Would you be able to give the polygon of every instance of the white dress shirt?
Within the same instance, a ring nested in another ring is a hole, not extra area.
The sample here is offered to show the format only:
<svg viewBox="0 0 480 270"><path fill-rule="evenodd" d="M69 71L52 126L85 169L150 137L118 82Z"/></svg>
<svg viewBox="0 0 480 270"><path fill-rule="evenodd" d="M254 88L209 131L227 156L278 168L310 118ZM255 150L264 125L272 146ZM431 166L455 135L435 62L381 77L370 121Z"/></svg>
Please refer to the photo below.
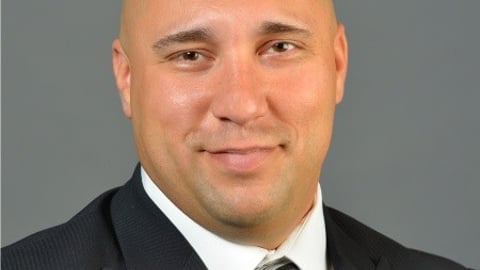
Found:
<svg viewBox="0 0 480 270"><path fill-rule="evenodd" d="M156 186L152 180L142 167L141 173L143 186L147 194L158 207L178 229L188 241L202 260L208 269L213 270L222 270L226 269L233 270L253 270L267 262L285 256L287 257L303 270L327 270L326 247L326 236L322 204L322 198L320 185L318 185L317 193L314 205L310 212L302 222L290 235L284 243L275 250L268 250L260 247L254 246L241 245L222 238L206 229L191 219L170 201L162 191Z"/></svg>

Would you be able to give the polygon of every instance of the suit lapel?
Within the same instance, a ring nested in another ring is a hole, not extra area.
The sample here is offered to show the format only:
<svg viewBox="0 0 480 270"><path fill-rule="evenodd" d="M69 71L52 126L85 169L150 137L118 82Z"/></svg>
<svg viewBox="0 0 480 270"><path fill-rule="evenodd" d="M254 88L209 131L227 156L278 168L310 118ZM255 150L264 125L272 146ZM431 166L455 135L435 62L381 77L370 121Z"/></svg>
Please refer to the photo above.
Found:
<svg viewBox="0 0 480 270"><path fill-rule="evenodd" d="M360 246L358 242L354 241L336 221L332 215L330 208L324 206L324 213L327 236L327 256L330 262L333 266L334 270L391 270L390 266L387 260L383 257L375 264L367 252L365 247ZM340 224L344 226L346 224Z"/></svg>
<svg viewBox="0 0 480 270"><path fill-rule="evenodd" d="M111 211L113 226L119 242L124 258L127 269L132 270L168 269L203 270L207 269L204 264L188 242L178 230L158 208L154 204L145 192L142 185L140 173L140 166L138 165L131 180L123 187L119 191L112 200Z"/></svg>
<svg viewBox="0 0 480 270"><path fill-rule="evenodd" d="M390 264L389 263L386 259L385 257L381 257L375 269L378 270L390 270L392 269Z"/></svg>
<svg viewBox="0 0 480 270"><path fill-rule="evenodd" d="M179 231L155 205L144 191L140 174L140 166L138 165L130 181L117 192L112 201L111 208L112 223L128 270L136 270L173 269L196 270L206 270L207 268L192 247ZM345 225L335 220L333 210L324 205L324 215L327 234L327 256L335 270L391 270L390 264L383 256L374 263L365 249L356 242L344 230Z"/></svg>

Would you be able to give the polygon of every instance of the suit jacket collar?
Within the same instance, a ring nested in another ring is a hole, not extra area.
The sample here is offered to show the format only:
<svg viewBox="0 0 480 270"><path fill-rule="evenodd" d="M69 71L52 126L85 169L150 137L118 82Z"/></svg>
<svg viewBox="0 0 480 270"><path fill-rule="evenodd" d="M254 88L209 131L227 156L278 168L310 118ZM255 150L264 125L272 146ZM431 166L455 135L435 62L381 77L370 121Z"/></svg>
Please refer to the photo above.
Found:
<svg viewBox="0 0 480 270"><path fill-rule="evenodd" d="M346 232L345 229L346 224L343 224L334 218L332 211L334 210L324 205L324 213L327 236L327 256L330 262L333 266L334 270L390 270L391 266L385 257L381 257L375 258L364 245L364 243L360 244L357 240Z"/></svg>
<svg viewBox="0 0 480 270"><path fill-rule="evenodd" d="M112 200L111 207L111 215L113 225L126 267L130 270L171 269L198 270L206 270L206 267L192 247L180 232L150 199L143 188L141 180L140 165L137 166L131 180L119 190ZM383 257L373 258L369 252L345 231L345 225L335 215L335 210L324 206L324 213L327 236L327 257L333 265L335 270L390 270L391 268L387 260Z"/></svg>
<svg viewBox="0 0 480 270"><path fill-rule="evenodd" d="M154 204L148 197L143 188L141 181L140 170L139 164L136 168L132 178L115 196L112 201L111 208L112 221L119 245L123 255L127 269L131 270L170 269L181 269L206 270L205 266L194 250L184 237L168 219Z"/></svg>

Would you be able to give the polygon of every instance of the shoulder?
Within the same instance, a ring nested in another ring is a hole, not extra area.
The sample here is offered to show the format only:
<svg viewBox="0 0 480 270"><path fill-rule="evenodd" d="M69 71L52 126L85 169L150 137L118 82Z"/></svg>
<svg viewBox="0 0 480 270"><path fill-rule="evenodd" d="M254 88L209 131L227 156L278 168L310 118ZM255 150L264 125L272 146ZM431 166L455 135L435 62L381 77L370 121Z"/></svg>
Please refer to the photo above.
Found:
<svg viewBox="0 0 480 270"><path fill-rule="evenodd" d="M93 269L100 269L100 265L110 264L110 261L114 261L119 258L119 251L117 247L110 216L110 203L114 195L119 189L114 189L104 193L94 200L79 213L66 223L41 231L19 241L2 249L2 259L1 263L2 269Z"/></svg>
<svg viewBox="0 0 480 270"><path fill-rule="evenodd" d="M324 207L334 225L352 241L366 252L372 261L377 264L383 260L385 264L388 264L392 270L397 269L422 270L426 269L449 270L461 270L466 268L452 261L445 258L406 247L349 216L339 211L329 207Z"/></svg>

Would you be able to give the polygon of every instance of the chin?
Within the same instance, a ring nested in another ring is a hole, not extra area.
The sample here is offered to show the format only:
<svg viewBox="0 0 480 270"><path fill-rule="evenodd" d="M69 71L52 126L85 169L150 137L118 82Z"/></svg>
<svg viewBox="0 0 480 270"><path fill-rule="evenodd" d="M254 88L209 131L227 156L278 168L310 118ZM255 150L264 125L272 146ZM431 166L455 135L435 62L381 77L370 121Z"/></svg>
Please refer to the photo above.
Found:
<svg viewBox="0 0 480 270"><path fill-rule="evenodd" d="M227 213L225 212L217 214L217 220L221 221L224 224L232 227L243 228L249 228L258 226L264 223L270 219L272 215L272 209L265 209L258 211L251 211L251 208L250 211L241 211L235 212L231 211Z"/></svg>
<svg viewBox="0 0 480 270"><path fill-rule="evenodd" d="M209 201L211 215L220 222L229 226L245 228L257 226L267 222L274 216L285 209L283 204L285 196L279 196L278 192L275 196L266 196L265 193L256 191L247 192L245 189L243 194L237 193L230 196L220 196L216 198L215 202Z"/></svg>
<svg viewBox="0 0 480 270"><path fill-rule="evenodd" d="M295 190L295 186L289 177L268 172L253 178L241 179L237 179L216 174L207 177L198 175L194 182L195 187L198 201L211 218L222 224L238 228L243 228L252 227L267 223L276 216L282 213L288 208L294 197Z"/></svg>

